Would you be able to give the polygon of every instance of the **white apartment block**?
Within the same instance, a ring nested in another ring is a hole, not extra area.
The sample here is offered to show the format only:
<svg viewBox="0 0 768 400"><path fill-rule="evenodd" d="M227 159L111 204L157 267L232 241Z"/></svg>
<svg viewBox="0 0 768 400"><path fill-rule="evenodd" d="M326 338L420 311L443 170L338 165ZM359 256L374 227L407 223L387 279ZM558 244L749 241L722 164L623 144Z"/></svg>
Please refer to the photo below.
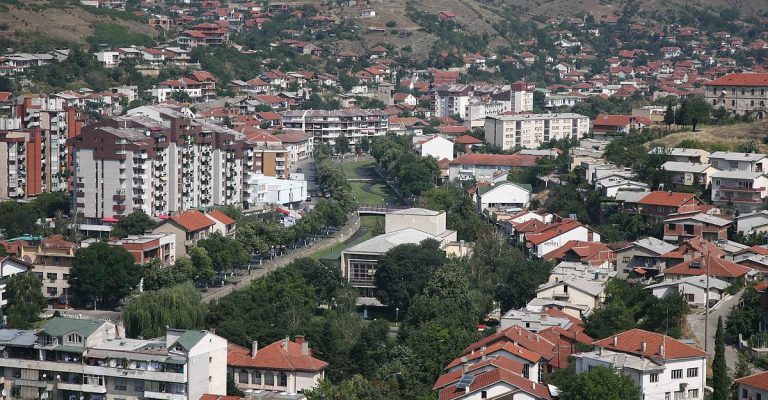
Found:
<svg viewBox="0 0 768 400"><path fill-rule="evenodd" d="M0 342L3 346L3 356L0 360L5 388L9 398L63 400L77 399L102 400L121 398L127 399L196 400L206 393L226 395L227 340L206 331L188 331L168 329L165 338L142 340L124 338L115 324L104 321L57 317L49 321L39 330L24 330L6 329L0 330Z"/></svg>
<svg viewBox="0 0 768 400"><path fill-rule="evenodd" d="M580 138L589 133L589 117L572 113L561 113L557 114L528 114L504 115L493 117L485 117L485 142L501 147L504 150L510 150L518 146L526 148L537 148L543 143L564 138Z"/></svg>
<svg viewBox="0 0 768 400"><path fill-rule="evenodd" d="M297 129L305 132L314 138L315 143L327 143L333 145L338 137L345 136L349 139L351 149L365 137L384 136L388 130L389 115L380 110L345 109L336 111L318 110L291 110L283 113L283 128L288 129Z"/></svg>
<svg viewBox="0 0 768 400"><path fill-rule="evenodd" d="M748 153L730 152L718 151L710 154L709 159L709 163L714 167L722 171L733 171L735 170L753 172L764 172L768 171L768 155L759 153Z"/></svg>
<svg viewBox="0 0 768 400"><path fill-rule="evenodd" d="M704 84L706 100L716 109L723 108L733 115L750 115L754 118L761 119L766 117L768 98L768 73L732 73Z"/></svg>
<svg viewBox="0 0 768 400"><path fill-rule="evenodd" d="M640 390L642 399L696 400L704 398L704 390L706 385L707 357L704 351L664 335L637 329L633 329L599 341L595 343L597 350L590 352L575 354L574 359L575 368L577 373L585 372L599 366L609 368L628 376Z"/></svg>

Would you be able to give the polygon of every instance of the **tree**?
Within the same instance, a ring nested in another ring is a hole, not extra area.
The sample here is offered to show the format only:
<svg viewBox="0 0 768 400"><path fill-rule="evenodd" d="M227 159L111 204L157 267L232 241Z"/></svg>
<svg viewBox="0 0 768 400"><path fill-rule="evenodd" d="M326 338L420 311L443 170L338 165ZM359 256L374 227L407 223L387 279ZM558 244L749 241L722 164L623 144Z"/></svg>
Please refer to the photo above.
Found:
<svg viewBox="0 0 768 400"><path fill-rule="evenodd" d="M60 191L56 192L48 192L40 194L33 200L33 204L38 207L45 216L49 218L52 218L56 216L57 212L61 212L65 215L69 215L71 200L65 191Z"/></svg>
<svg viewBox="0 0 768 400"><path fill-rule="evenodd" d="M227 373L227 387L226 392L227 396L236 396L239 398L245 397L245 392L244 392L238 388L235 382L233 373Z"/></svg>
<svg viewBox="0 0 768 400"><path fill-rule="evenodd" d="M573 366L553 372L550 376L553 384L558 387L560 400L591 400L595 399L608 400L619 400L640 398L640 392L638 388L630 377L612 369L601 366L576 374Z"/></svg>
<svg viewBox="0 0 768 400"><path fill-rule="evenodd" d="M207 281L213 278L215 274L213 262L206 249L198 246L194 246L189 251L189 260L193 268L194 272L192 276L192 281ZM186 262L181 260L177 260L177 264L181 261Z"/></svg>
<svg viewBox="0 0 768 400"><path fill-rule="evenodd" d="M683 100L680 107L680 113L681 111L680 119L682 123L681 125L691 125L694 132L697 126L700 122L705 122L709 121L712 110L712 106L703 99L704 98L696 97Z"/></svg>
<svg viewBox="0 0 768 400"><path fill-rule="evenodd" d="M398 400L399 398L386 384L380 381L370 381L359 375L355 375L337 385L332 384L329 380L323 380L318 387L305 393L308 400L351 400L355 399L378 400Z"/></svg>
<svg viewBox="0 0 768 400"><path fill-rule="evenodd" d="M34 323L40 320L40 314L45 308L47 304L47 300L42 293L42 282L33 275L26 273L21 273L12 276L7 280L6 287L6 293L8 301L8 307L6 311L7 319L7 325L9 328L24 329L28 329L32 327Z"/></svg>
<svg viewBox="0 0 768 400"><path fill-rule="evenodd" d="M736 364L734 378L738 379L746 376L751 375L752 371L751 363L748 355L744 352L739 352L738 359Z"/></svg>
<svg viewBox="0 0 768 400"><path fill-rule="evenodd" d="M712 381L713 391L712 400L727 400L730 393L729 388L730 386L725 356L725 347L722 317L719 316L715 336L715 354L712 365Z"/></svg>
<svg viewBox="0 0 768 400"><path fill-rule="evenodd" d="M153 291L148 291L133 299L128 303L123 312L123 318L127 336L133 338L141 337L150 338L164 335L168 327L180 329L199 329L203 327L207 310L207 305L203 303L201 294L190 282Z"/></svg>
<svg viewBox="0 0 768 400"><path fill-rule="evenodd" d="M370 150L371 145L370 140L367 136L364 136L361 140L360 144L361 148L361 149L364 153L368 153Z"/></svg>
<svg viewBox="0 0 768 400"><path fill-rule="evenodd" d="M407 310L413 298L419 293L431 277L433 272L445 263L445 254L440 250L438 241L432 240L425 240L419 244L405 244L394 247L382 256L378 263L374 278L377 289L375 293L376 298L385 304L393 308L399 308L403 313Z"/></svg>
<svg viewBox="0 0 768 400"><path fill-rule="evenodd" d="M10 201L0 202L0 233L6 238L12 238L28 234L37 234L40 230L37 224L39 218L44 217L40 209L33 204Z"/></svg>
<svg viewBox="0 0 768 400"><path fill-rule="evenodd" d="M129 235L141 235L152 229L157 224L142 210L137 210L119 220L115 225L113 231L114 236L125 237Z"/></svg>
<svg viewBox="0 0 768 400"><path fill-rule="evenodd" d="M205 239L198 241L197 246L206 250L207 253L213 263L213 269L217 271L223 271L227 269L232 269L241 267L248 262L249 256L242 244L236 240L222 236L219 232L215 232L214 234Z"/></svg>
<svg viewBox="0 0 768 400"><path fill-rule="evenodd" d="M342 155L342 156L349 151L349 147L350 143L349 139L344 135L339 135L335 142L334 149L336 153Z"/></svg>
<svg viewBox="0 0 768 400"><path fill-rule="evenodd" d="M119 305L121 301L137 287L141 277L141 269L134 264L134 258L128 251L121 247L110 247L106 242L98 242L87 247L78 249L72 264L69 281L73 303L78 307L92 306L96 309L100 308L113 309Z"/></svg>
<svg viewBox="0 0 768 400"><path fill-rule="evenodd" d="M671 104L668 104L664 115L664 122L667 126L669 128L675 121L675 111Z"/></svg>

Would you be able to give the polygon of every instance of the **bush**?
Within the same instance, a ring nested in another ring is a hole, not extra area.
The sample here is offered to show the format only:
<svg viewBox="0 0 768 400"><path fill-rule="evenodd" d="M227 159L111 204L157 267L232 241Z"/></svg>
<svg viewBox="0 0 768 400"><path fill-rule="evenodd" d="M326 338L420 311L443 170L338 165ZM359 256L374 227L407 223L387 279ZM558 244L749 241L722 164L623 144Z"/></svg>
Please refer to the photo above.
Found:
<svg viewBox="0 0 768 400"><path fill-rule="evenodd" d="M395 21L389 20L391 21L386 22L385 26L388 28L393 28L397 26L397 23Z"/></svg>

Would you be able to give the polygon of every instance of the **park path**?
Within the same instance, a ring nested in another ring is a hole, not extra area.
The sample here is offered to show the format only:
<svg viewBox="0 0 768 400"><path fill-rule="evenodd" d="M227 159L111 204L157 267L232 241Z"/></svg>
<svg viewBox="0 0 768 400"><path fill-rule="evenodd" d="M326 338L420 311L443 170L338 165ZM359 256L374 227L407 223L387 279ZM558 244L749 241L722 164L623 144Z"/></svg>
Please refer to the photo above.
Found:
<svg viewBox="0 0 768 400"><path fill-rule="evenodd" d="M315 253L322 251L330 247L348 240L360 227L360 218L355 212L344 227L338 231L334 237L326 238L313 243L312 246L305 246L300 249L288 254L263 263L259 268L252 268L249 274L243 276L241 280L233 285L229 285L219 288L210 288L202 294L203 301L207 303L217 300L237 290L243 289L256 279L260 278L275 270L286 266L296 259L304 257L308 257Z"/></svg>

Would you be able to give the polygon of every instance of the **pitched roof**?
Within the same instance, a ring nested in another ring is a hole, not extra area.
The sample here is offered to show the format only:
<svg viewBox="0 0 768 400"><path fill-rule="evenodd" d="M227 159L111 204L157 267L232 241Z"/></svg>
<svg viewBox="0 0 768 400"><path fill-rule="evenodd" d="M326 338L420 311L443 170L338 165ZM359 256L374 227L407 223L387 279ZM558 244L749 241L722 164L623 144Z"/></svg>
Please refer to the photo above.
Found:
<svg viewBox="0 0 768 400"><path fill-rule="evenodd" d="M46 323L42 328L43 331L49 335L57 337L65 335L71 332L75 331L84 336L84 337L88 337L101 327L106 322L99 320L82 319L59 317L55 317Z"/></svg>
<svg viewBox="0 0 768 400"><path fill-rule="evenodd" d="M328 364L327 362L314 358L311 349L307 355L302 353L303 344L285 339L273 343L257 350L256 356L252 358L250 350L236 345L232 343L228 344L228 356L227 365L235 367L260 368L288 371L305 371L314 372L323 370ZM287 348L282 347L287 344Z"/></svg>
<svg viewBox="0 0 768 400"><path fill-rule="evenodd" d="M221 211L219 210L213 210L205 214L210 218L212 218L220 222L225 225L229 225L237 223L236 222L236 221Z"/></svg>
<svg viewBox="0 0 768 400"><path fill-rule="evenodd" d="M460 144L481 144L484 142L483 141L474 137L470 135L461 135L463 136L459 136L455 139L455 143Z"/></svg>
<svg viewBox="0 0 768 400"><path fill-rule="evenodd" d="M580 257L581 261L586 262L602 255L609 257L614 252L603 243L593 242L588 242L576 240L570 240L560 247L542 256L546 260L551 260L564 258L569 251L572 251Z"/></svg>
<svg viewBox="0 0 768 400"><path fill-rule="evenodd" d="M641 116L623 115L612 115L600 114L596 116L594 121L594 125L609 126L625 126L630 124L634 118L638 123L645 125L649 125L653 122L649 119Z"/></svg>
<svg viewBox="0 0 768 400"><path fill-rule="evenodd" d="M768 371L740 378L735 380L734 383L741 384L753 387L764 391L768 391Z"/></svg>
<svg viewBox="0 0 768 400"><path fill-rule="evenodd" d="M665 335L640 329L632 329L606 338L592 343L596 346L602 347L606 349L640 356L657 357L665 360L698 357L706 357L707 353L698 348L686 344L680 341ZM645 343L645 352L641 351L641 343ZM616 343L614 346L614 339Z"/></svg>
<svg viewBox="0 0 768 400"><path fill-rule="evenodd" d="M478 348L473 352L471 351L458 357L446 366L445 369L448 370L470 362L474 363L476 360L491 357L500 352L504 351L527 361L534 363L538 362L542 358L540 354L529 350L517 344L510 341L498 341L487 346Z"/></svg>
<svg viewBox="0 0 768 400"><path fill-rule="evenodd" d="M695 194L689 193L673 192L659 191L655 191L650 193L638 202L639 204L664 206L675 207L679 207L696 197Z"/></svg>
<svg viewBox="0 0 768 400"><path fill-rule="evenodd" d="M525 238L527 242L530 242L537 245L584 225L575 220L569 219L565 219L561 222L544 225L541 230L534 232L528 233Z"/></svg>
<svg viewBox="0 0 768 400"><path fill-rule="evenodd" d="M703 83L707 86L768 86L768 73L732 73L709 82Z"/></svg>
<svg viewBox="0 0 768 400"><path fill-rule="evenodd" d="M549 360L555 355L554 344L538 335L527 330L519 326L512 326L498 332L495 334L482 339L472 344L465 348L462 354L465 355L494 343L501 342L507 342L516 344L528 350L533 352L542 357Z"/></svg>
<svg viewBox="0 0 768 400"><path fill-rule="evenodd" d="M212 221L201 212L196 210L191 210L174 216L173 215L170 219L177 224L189 232L197 231L214 225L214 222Z"/></svg>
<svg viewBox="0 0 768 400"><path fill-rule="evenodd" d="M709 266L706 265L705 256L700 256L668 268L663 272L667 274L692 275L705 275L708 269L711 276L722 278L735 278L744 276L752 269L724 259L712 256L708 257Z"/></svg>
<svg viewBox="0 0 768 400"><path fill-rule="evenodd" d="M519 374L523 374L523 364L506 357L498 357L484 360L468 366L468 373L485 367L496 368L501 368ZM454 383L458 382L465 373L460 369L441 375L433 386L433 390L439 389Z"/></svg>
<svg viewBox="0 0 768 400"><path fill-rule="evenodd" d="M504 382L528 394L537 399L552 399L547 385L533 382L520 375L504 369L493 369L493 370L481 373L476 376L468 388L469 394L501 382ZM462 396L466 394L466 388L458 389L455 384L443 389L439 391L439 400L451 400Z"/></svg>
<svg viewBox="0 0 768 400"><path fill-rule="evenodd" d="M535 166L537 157L535 156L514 154L512 155L490 154L484 154L471 153L467 154L464 154L455 159L450 162L451 165L480 165L497 166L520 167L526 167Z"/></svg>

